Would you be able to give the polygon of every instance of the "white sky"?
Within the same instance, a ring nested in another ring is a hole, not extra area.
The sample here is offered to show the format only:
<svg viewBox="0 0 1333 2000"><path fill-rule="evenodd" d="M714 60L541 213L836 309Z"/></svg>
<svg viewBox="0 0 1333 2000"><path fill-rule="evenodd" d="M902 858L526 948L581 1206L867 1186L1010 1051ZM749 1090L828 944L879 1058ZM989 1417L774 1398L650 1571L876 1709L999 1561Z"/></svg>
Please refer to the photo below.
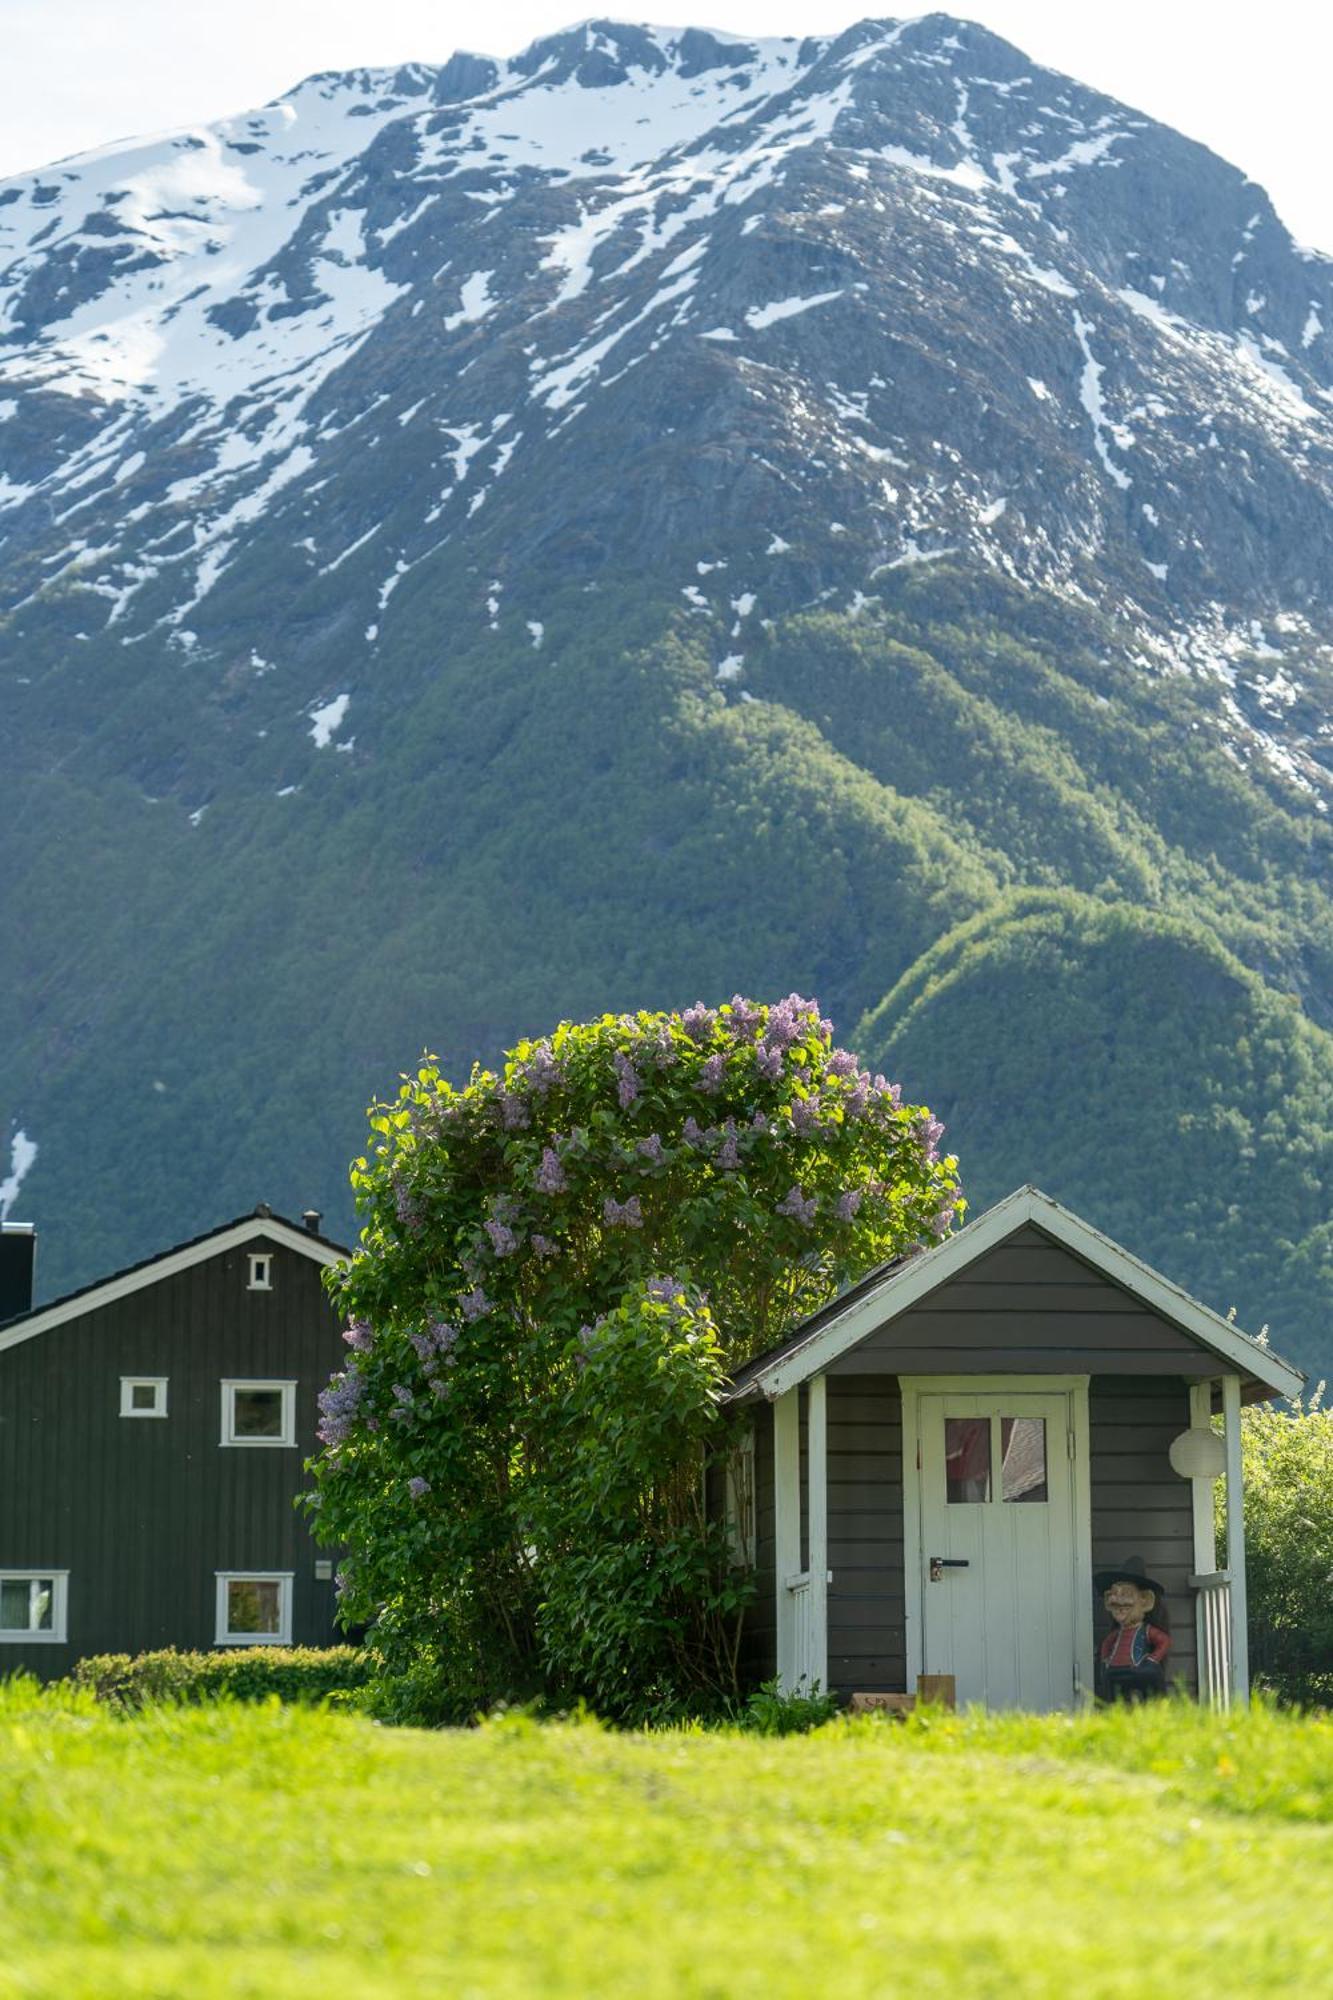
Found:
<svg viewBox="0 0 1333 2000"><path fill-rule="evenodd" d="M590 0L493 0L482 10L444 0L0 0L0 176L127 135L171 129L255 107L317 70L413 61L442 62L457 46L503 56L571 23ZM967 0L951 10L984 23L1047 65L1069 72L1205 142L1264 184L1299 241L1333 252L1333 198L1327 96L1333 65L1333 10L1321 0L1267 0L1262 7L1196 0ZM796 0L669 0L647 18L710 26L748 35L829 34L886 7ZM637 8L607 6L598 13L643 19Z"/></svg>

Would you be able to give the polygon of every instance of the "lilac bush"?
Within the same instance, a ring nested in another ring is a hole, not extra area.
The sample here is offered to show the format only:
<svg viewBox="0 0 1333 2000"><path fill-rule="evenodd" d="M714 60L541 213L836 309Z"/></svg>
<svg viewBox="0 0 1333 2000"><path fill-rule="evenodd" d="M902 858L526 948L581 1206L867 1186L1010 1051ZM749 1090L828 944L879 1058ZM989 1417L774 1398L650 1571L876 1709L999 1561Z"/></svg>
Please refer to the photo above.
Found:
<svg viewBox="0 0 1333 2000"><path fill-rule="evenodd" d="M815 1003L794 994L772 1006L742 999L674 1014L611 1015L518 1045L498 1074L479 1069L460 1090L428 1059L391 1101L371 1107L371 1148L352 1173L364 1227L359 1255L331 1280L347 1313L348 1365L323 1394L312 1506L319 1536L347 1550L344 1622L370 1624L381 1657L421 1713L456 1714L499 1695L561 1689L631 1713L636 1687L725 1685L744 1593L697 1502L699 1456L724 1438L718 1395L725 1375L869 1268L943 1234L960 1208L954 1160L940 1157L938 1121L839 1047ZM612 1660L635 1664L608 1682Z"/></svg>

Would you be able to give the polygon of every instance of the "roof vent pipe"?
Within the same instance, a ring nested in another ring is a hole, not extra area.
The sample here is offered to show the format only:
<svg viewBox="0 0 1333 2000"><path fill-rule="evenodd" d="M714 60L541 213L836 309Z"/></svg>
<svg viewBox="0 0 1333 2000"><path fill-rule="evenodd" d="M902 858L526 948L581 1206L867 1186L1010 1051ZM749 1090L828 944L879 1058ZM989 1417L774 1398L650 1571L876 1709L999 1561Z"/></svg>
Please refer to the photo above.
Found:
<svg viewBox="0 0 1333 2000"><path fill-rule="evenodd" d="M34 1293L36 1238L34 1225L5 1222L0 1228L0 1325L32 1309Z"/></svg>
<svg viewBox="0 0 1333 2000"><path fill-rule="evenodd" d="M320 1233L322 1218L322 1212L310 1207L302 1212L301 1220L304 1227L309 1233L316 1235Z"/></svg>

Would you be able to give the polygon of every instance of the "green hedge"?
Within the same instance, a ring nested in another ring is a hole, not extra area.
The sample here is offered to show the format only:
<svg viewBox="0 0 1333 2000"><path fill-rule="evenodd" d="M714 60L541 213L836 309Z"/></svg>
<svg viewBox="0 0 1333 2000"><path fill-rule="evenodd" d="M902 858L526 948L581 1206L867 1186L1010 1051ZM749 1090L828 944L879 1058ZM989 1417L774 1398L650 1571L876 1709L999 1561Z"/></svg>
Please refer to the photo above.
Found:
<svg viewBox="0 0 1333 2000"><path fill-rule="evenodd" d="M99 1700L127 1710L162 1702L200 1703L223 1697L252 1702L275 1695L284 1702L311 1703L350 1695L364 1688L371 1676L371 1656L352 1646L317 1648L256 1646L213 1652L182 1652L170 1649L137 1655L113 1654L87 1657L77 1662L68 1679L74 1686L91 1690Z"/></svg>

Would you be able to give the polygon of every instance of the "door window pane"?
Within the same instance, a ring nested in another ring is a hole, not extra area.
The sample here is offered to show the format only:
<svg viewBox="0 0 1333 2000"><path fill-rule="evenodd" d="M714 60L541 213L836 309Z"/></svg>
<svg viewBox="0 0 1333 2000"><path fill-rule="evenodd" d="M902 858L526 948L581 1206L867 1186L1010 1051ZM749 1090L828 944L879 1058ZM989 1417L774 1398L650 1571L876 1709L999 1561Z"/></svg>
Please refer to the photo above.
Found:
<svg viewBox="0 0 1333 2000"><path fill-rule="evenodd" d="M948 1504L971 1504L988 1502L991 1496L991 1459L990 1418L984 1417L945 1417L946 1496Z"/></svg>
<svg viewBox="0 0 1333 2000"><path fill-rule="evenodd" d="M1045 1419L1032 1417L1001 1417L1002 1497L1005 1502L1046 1502L1048 1498Z"/></svg>

